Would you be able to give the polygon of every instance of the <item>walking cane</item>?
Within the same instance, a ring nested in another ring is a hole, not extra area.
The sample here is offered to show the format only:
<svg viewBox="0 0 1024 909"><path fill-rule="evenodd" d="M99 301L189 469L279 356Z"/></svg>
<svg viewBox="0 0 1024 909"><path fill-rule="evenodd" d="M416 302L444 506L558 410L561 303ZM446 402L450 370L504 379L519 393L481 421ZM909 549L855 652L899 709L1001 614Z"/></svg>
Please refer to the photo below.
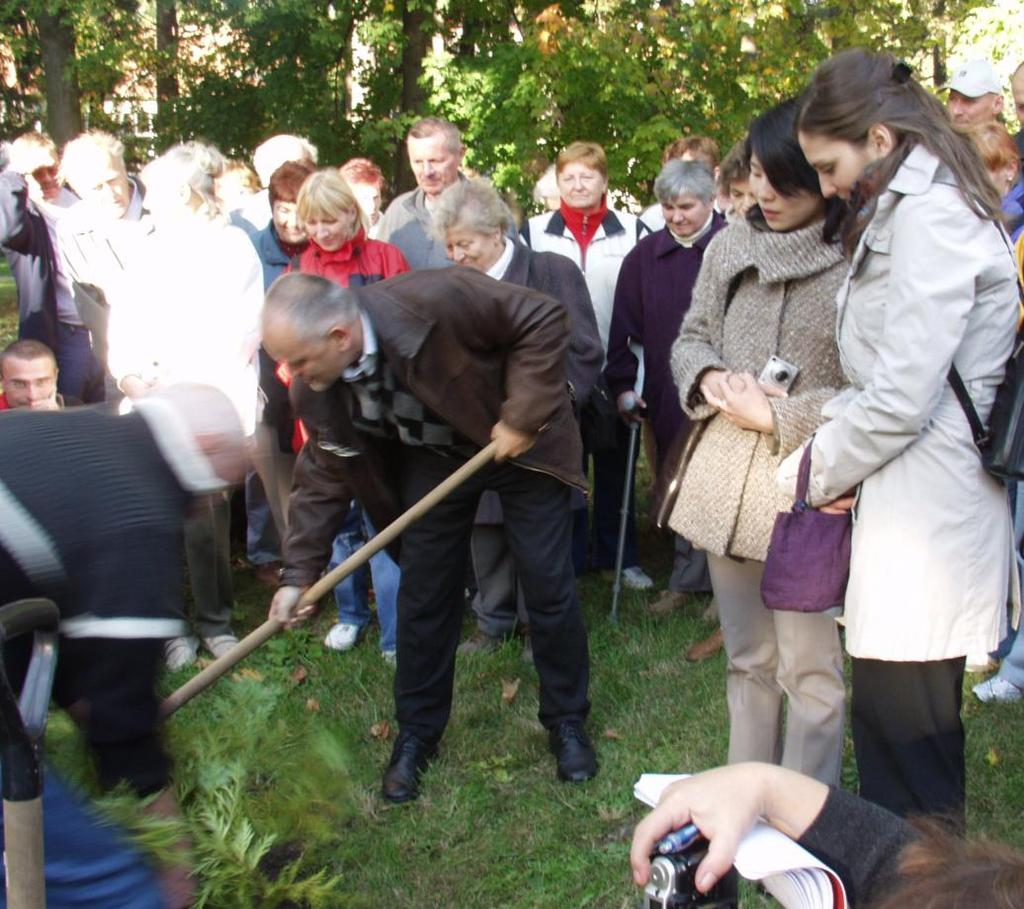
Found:
<svg viewBox="0 0 1024 909"><path fill-rule="evenodd" d="M634 470L639 436L642 423L633 420L630 426L630 432L627 457L627 462L620 513L620 520L617 545L611 608L609 619L612 624L618 624L618 612L629 509L634 480ZM631 340L628 345L638 364L637 376L634 387L634 398L627 412L633 414L637 409L636 398L642 395L645 376L642 346ZM645 416L645 410L638 415Z"/></svg>
<svg viewBox="0 0 1024 909"><path fill-rule="evenodd" d="M640 431L642 424L637 421L631 423L630 430L626 470L620 514L620 521L618 535L610 621L614 624L618 624L618 607L620 595L629 507L633 484L633 476Z"/></svg>
<svg viewBox="0 0 1024 909"><path fill-rule="evenodd" d="M46 909L42 803L42 744L56 664L59 612L52 600L26 599L13 602L0 608L0 648L13 637L33 633L32 653L19 704L3 671L0 675L0 753L2 757L2 787L7 906L11 909Z"/></svg>
<svg viewBox="0 0 1024 909"><path fill-rule="evenodd" d="M494 458L497 442L491 442L447 478L344 561L306 590L298 605L315 603L334 588L337 584L367 562L411 525ZM275 619L268 619L228 651L167 697L161 704L160 715L165 719L211 685L235 665L276 634L284 626Z"/></svg>

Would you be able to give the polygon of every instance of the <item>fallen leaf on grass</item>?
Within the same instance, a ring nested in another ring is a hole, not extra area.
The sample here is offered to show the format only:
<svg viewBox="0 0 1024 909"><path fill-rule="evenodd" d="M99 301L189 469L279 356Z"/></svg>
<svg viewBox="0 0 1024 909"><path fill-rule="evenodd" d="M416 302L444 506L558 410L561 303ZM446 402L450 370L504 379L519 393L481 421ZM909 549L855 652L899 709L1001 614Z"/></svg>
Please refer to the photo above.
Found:
<svg viewBox="0 0 1024 909"><path fill-rule="evenodd" d="M1001 760L1001 756L998 750L994 747L990 747L987 752L985 759L990 766L994 767L1000 764Z"/></svg>
<svg viewBox="0 0 1024 909"><path fill-rule="evenodd" d="M306 700L306 707L308 711L313 712L320 712L320 703L318 699L311 697Z"/></svg>
<svg viewBox="0 0 1024 909"><path fill-rule="evenodd" d="M616 741L621 738L620 734L615 730L611 728L606 728L603 734L605 739Z"/></svg>
<svg viewBox="0 0 1024 909"><path fill-rule="evenodd" d="M243 668L233 673L232 678L237 681L246 680L258 682L263 681L263 676L259 671L249 668Z"/></svg>
<svg viewBox="0 0 1024 909"><path fill-rule="evenodd" d="M383 720L370 726L370 734L372 738L380 740L387 740L390 736L390 725L387 720Z"/></svg>
<svg viewBox="0 0 1024 909"><path fill-rule="evenodd" d="M301 664L294 669L290 675L291 679L298 684L306 680L308 676L308 670Z"/></svg>
<svg viewBox="0 0 1024 909"><path fill-rule="evenodd" d="M209 666L213 663L213 659L208 657L200 657L195 660L194 666L201 670Z"/></svg>
<svg viewBox="0 0 1024 909"><path fill-rule="evenodd" d="M502 692L501 697L503 702L510 704L515 700L520 686L521 680L517 678L513 680L502 679Z"/></svg>

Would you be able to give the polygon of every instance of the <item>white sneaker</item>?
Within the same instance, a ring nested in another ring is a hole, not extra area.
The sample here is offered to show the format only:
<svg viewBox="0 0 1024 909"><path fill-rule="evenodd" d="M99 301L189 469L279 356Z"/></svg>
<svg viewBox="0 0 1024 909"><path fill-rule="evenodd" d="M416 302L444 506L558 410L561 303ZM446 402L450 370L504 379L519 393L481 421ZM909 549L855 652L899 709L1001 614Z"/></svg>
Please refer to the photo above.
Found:
<svg viewBox="0 0 1024 909"><path fill-rule="evenodd" d="M239 643L237 638L234 634L228 633L202 639L205 647L215 658L219 658L235 647Z"/></svg>
<svg viewBox="0 0 1024 909"><path fill-rule="evenodd" d="M654 585L653 580L638 566L631 566L623 570L622 575L622 584L627 588L637 590L646 590L651 589Z"/></svg>
<svg viewBox="0 0 1024 909"><path fill-rule="evenodd" d="M329 631L324 640L325 647L338 651L347 651L353 648L361 637L362 629L359 625L347 623L336 623Z"/></svg>
<svg viewBox="0 0 1024 909"><path fill-rule="evenodd" d="M1019 701L1024 695L1024 691L1016 685L997 675L973 687L973 692L980 701L987 703L1009 703Z"/></svg>
<svg viewBox="0 0 1024 909"><path fill-rule="evenodd" d="M176 672L193 664L197 658L198 644L198 639L192 636L173 638L165 643L164 648L165 665L169 671Z"/></svg>

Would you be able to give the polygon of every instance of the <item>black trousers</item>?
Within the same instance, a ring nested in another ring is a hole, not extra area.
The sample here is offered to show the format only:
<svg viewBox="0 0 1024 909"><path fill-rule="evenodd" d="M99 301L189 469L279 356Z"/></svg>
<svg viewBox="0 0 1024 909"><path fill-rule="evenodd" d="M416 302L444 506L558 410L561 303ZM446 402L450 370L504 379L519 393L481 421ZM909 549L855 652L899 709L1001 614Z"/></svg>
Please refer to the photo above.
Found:
<svg viewBox="0 0 1024 909"><path fill-rule="evenodd" d="M942 815L959 829L963 830L966 776L964 748L965 737L960 715L965 657L925 662L898 662L853 658L851 722L862 796L901 816L920 814Z"/></svg>
<svg viewBox="0 0 1024 909"><path fill-rule="evenodd" d="M571 561L570 488L550 476L505 463L487 465L402 534L400 564L402 574L397 603L397 666L394 693L399 729L436 743L449 720L453 689L455 655L461 629L470 538L479 497L486 488L499 493L508 541L514 557L529 619L534 658L540 681L539 718L548 729L565 720L584 720L588 712L589 665L586 634ZM415 448L403 451L401 490L403 508L411 506L461 465L462 461Z"/></svg>

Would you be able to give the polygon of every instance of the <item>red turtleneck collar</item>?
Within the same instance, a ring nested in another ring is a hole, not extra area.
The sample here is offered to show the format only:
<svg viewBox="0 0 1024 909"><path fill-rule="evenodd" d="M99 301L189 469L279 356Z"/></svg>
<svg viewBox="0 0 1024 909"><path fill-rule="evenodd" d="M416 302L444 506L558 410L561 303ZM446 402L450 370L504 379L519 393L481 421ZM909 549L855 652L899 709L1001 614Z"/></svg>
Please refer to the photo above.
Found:
<svg viewBox="0 0 1024 909"><path fill-rule="evenodd" d="M603 195L598 207L588 210L583 210L570 207L562 200L560 206L560 212L567 227L580 246L581 262L585 261L586 251L589 244L607 212L607 196Z"/></svg>

